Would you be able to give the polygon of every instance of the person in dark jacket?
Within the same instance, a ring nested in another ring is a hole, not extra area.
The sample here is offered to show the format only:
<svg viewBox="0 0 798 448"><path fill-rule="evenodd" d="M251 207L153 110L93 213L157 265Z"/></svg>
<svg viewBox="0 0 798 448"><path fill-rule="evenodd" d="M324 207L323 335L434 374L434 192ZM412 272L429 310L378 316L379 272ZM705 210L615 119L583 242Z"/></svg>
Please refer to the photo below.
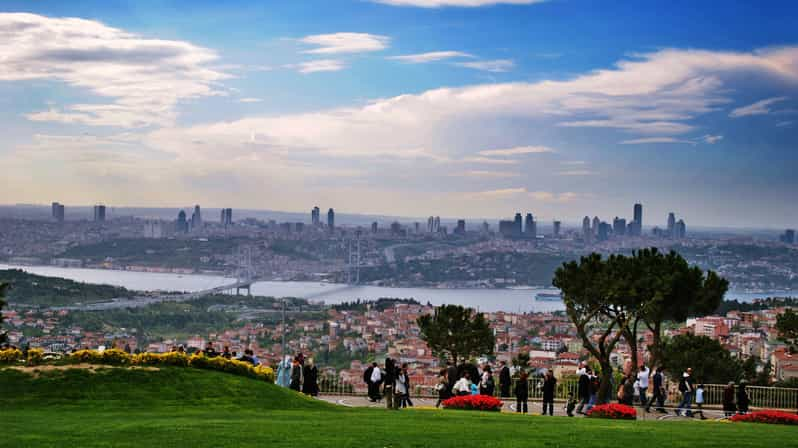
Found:
<svg viewBox="0 0 798 448"><path fill-rule="evenodd" d="M544 378L543 385L543 393L542 414L547 416L547 409L548 411L548 415L553 416L554 402L557 381L551 370L548 370Z"/></svg>
<svg viewBox="0 0 798 448"><path fill-rule="evenodd" d="M480 394L483 395L493 396L495 391L495 385L491 368L488 364L484 365L482 374L480 378L479 386Z"/></svg>
<svg viewBox="0 0 798 448"><path fill-rule="evenodd" d="M318 370L314 363L312 358L309 358L303 368L303 377L302 392L307 395L313 396L317 396L319 392L318 382Z"/></svg>
<svg viewBox="0 0 798 448"><path fill-rule="evenodd" d="M737 406L739 413L744 414L748 413L750 401L748 393L746 389L747 382L745 380L741 380L737 392Z"/></svg>
<svg viewBox="0 0 798 448"><path fill-rule="evenodd" d="M436 386L436 390L438 394L438 399L435 406L436 408L440 407L441 403L447 399L451 398L451 388L449 385L448 374L447 369L441 369L439 373L438 383Z"/></svg>
<svg viewBox="0 0 798 448"><path fill-rule="evenodd" d="M619 403L629 406L633 406L634 396L634 383L631 376L627 376L623 378L620 388L619 399Z"/></svg>
<svg viewBox="0 0 798 448"><path fill-rule="evenodd" d="M522 369L520 375L515 387L516 403L516 410L518 413L522 413L526 414L528 411L528 394L529 390L528 385L528 374Z"/></svg>
<svg viewBox="0 0 798 448"><path fill-rule="evenodd" d="M293 363L292 361L291 379L289 387L293 390L300 391L301 389L303 372L302 371L302 367L297 358L294 358Z"/></svg>
<svg viewBox="0 0 798 448"><path fill-rule="evenodd" d="M580 401L579 405L575 411L579 414L583 414L584 407L589 404L591 393L591 386L590 375L591 371L589 367L584 367L578 371L579 377L577 395Z"/></svg>
<svg viewBox="0 0 798 448"><path fill-rule="evenodd" d="M723 394L723 401L722 399L724 413L726 417L730 417L737 413L737 407L735 401L735 385L733 381L730 381L724 389Z"/></svg>
<svg viewBox="0 0 798 448"><path fill-rule="evenodd" d="M393 359L389 358L386 358L385 363L385 373L383 379L383 395L386 400L386 405L387 409L394 409L394 404L393 400L399 398L394 396L394 390L397 374L397 368Z"/></svg>
<svg viewBox="0 0 798 448"><path fill-rule="evenodd" d="M661 366L656 369L656 372L653 377L653 383L652 396L645 409L646 412L650 412L651 405L656 402L657 406L656 410L661 413L668 413L664 408L664 403L666 395L665 385L664 384L663 369Z"/></svg>
<svg viewBox="0 0 798 448"><path fill-rule="evenodd" d="M454 385L461 376L459 373L457 368L453 362L449 361L447 363L447 376L449 392L450 397L455 395L453 389Z"/></svg>
<svg viewBox="0 0 798 448"><path fill-rule="evenodd" d="M510 370L505 361L501 361L501 367L499 375L500 396L503 398L506 398L510 396L511 383L512 383Z"/></svg>

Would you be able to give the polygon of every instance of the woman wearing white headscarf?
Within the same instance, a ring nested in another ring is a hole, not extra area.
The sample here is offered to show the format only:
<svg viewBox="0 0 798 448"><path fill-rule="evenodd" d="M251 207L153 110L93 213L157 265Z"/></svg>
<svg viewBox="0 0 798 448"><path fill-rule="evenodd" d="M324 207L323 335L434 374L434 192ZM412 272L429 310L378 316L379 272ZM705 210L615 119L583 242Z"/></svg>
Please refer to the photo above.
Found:
<svg viewBox="0 0 798 448"><path fill-rule="evenodd" d="M290 356L285 356L284 360L278 365L277 381L277 385L284 387L289 387L291 374L292 364Z"/></svg>

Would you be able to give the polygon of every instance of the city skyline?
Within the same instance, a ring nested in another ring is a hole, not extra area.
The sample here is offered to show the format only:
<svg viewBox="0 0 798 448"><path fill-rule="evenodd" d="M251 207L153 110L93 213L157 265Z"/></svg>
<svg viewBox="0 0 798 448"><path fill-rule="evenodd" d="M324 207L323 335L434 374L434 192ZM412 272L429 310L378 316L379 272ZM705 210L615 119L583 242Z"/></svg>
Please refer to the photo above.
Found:
<svg viewBox="0 0 798 448"><path fill-rule="evenodd" d="M792 2L731 2L723 7L666 3L597 5L587 1L487 1L470 8L455 1L433 8L408 1L275 1L266 6L235 2L193 2L191 10L158 2L5 2L0 10L0 42L6 48L0 74L0 114L9 129L0 150L7 183L0 203L66 204L68 220L70 204L148 204L154 208L201 202L212 208L306 211L306 204L334 204L335 210L360 214L476 220L512 218L516 210L528 210L547 227L554 219L577 225L587 211L611 224L615 215L630 221L629 204L645 203L647 222L664 227L669 211L699 227L786 229L798 226L798 208L793 206L798 158L793 146L798 139L798 5Z"/></svg>

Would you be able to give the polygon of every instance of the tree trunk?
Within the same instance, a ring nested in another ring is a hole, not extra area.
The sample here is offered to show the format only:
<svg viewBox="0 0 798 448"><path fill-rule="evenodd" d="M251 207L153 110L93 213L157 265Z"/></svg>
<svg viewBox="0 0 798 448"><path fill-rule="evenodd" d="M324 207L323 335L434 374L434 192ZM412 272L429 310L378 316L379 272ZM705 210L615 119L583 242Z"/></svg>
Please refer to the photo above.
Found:
<svg viewBox="0 0 798 448"><path fill-rule="evenodd" d="M600 385L597 398L597 404L604 404L610 402L612 399L612 389L611 391L613 376L613 370L608 360L606 361L600 359L601 372Z"/></svg>
<svg viewBox="0 0 798 448"><path fill-rule="evenodd" d="M649 329L653 334L653 340L650 349L651 358L649 364L653 367L659 366L662 361L662 349L661 326L661 322L656 322L652 329L651 325L647 325Z"/></svg>

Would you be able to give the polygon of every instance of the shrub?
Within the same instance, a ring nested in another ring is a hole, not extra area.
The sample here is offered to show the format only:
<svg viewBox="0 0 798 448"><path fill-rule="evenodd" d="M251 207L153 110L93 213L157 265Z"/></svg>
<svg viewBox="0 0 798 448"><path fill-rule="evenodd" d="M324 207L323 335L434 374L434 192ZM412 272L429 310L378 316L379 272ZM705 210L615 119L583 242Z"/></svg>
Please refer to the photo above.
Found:
<svg viewBox="0 0 798 448"><path fill-rule="evenodd" d="M33 366L41 364L43 360L44 356L44 351L39 348L33 348L28 350L27 355L27 363L29 366Z"/></svg>
<svg viewBox="0 0 798 448"><path fill-rule="evenodd" d="M743 422L760 423L775 424L798 425L798 415L776 410L763 410L745 414L738 414L731 417L730 420L734 422Z"/></svg>
<svg viewBox="0 0 798 448"><path fill-rule="evenodd" d="M485 395L466 395L464 396L457 396L446 400L442 402L443 407L447 409L471 410L490 411L500 411L503 404L501 400L491 396Z"/></svg>
<svg viewBox="0 0 798 448"><path fill-rule="evenodd" d="M618 419L636 420L636 411L633 407L621 404L611 403L609 404L603 404L592 407L587 414L588 417L595 418Z"/></svg>
<svg viewBox="0 0 798 448"><path fill-rule="evenodd" d="M0 364L14 364L18 362L23 359L23 354L21 350L15 349L6 349L4 350L0 350Z"/></svg>

